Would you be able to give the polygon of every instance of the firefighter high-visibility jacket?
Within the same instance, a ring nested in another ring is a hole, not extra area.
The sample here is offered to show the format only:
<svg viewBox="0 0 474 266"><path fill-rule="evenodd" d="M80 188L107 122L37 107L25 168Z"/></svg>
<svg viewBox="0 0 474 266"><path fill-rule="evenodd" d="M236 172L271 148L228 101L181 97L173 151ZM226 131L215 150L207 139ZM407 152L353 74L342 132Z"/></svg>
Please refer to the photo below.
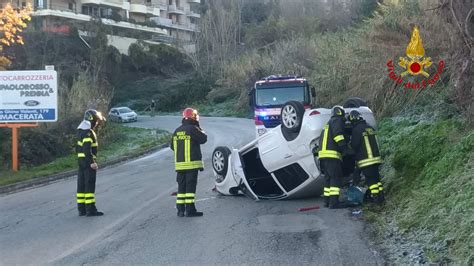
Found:
<svg viewBox="0 0 474 266"><path fill-rule="evenodd" d="M173 135L171 140L170 147L174 152L175 169L177 172L197 169L202 170L203 168L202 156L201 152L200 145L205 143L207 140L207 135L199 128L198 123L192 120L183 119L181 126L176 129Z"/></svg>
<svg viewBox="0 0 474 266"><path fill-rule="evenodd" d="M382 160L380 155L378 143L375 130L371 127L364 121L359 121L353 127L351 139L352 147L355 152L355 159L358 167L361 168L376 164L381 164Z"/></svg>
<svg viewBox="0 0 474 266"><path fill-rule="evenodd" d="M318 155L319 159L329 158L342 160L343 147L347 145L347 142L344 136L344 132L345 126L343 118L338 116L333 116L325 126L321 134L319 142L319 148Z"/></svg>
<svg viewBox="0 0 474 266"><path fill-rule="evenodd" d="M77 157L84 159L86 163L91 164L96 162L98 145L96 133L91 129L78 129L77 134L77 138L76 149Z"/></svg>

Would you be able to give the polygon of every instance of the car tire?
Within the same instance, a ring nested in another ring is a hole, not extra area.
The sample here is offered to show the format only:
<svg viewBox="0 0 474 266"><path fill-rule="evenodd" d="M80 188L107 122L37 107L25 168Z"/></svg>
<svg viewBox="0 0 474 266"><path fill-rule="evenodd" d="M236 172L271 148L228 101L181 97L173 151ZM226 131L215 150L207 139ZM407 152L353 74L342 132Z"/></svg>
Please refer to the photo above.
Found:
<svg viewBox="0 0 474 266"><path fill-rule="evenodd" d="M231 153L231 150L227 147L223 146L219 146L214 149L211 159L212 163L212 166L214 170L218 175L225 176L227 172L228 168L228 160Z"/></svg>
<svg viewBox="0 0 474 266"><path fill-rule="evenodd" d="M366 101L364 99L357 97L351 97L344 103L343 107L346 108L357 108L363 106L368 106Z"/></svg>
<svg viewBox="0 0 474 266"><path fill-rule="evenodd" d="M294 140L298 135L301 128L303 117L305 111L304 106L301 102L295 101L289 101L284 104L281 111L281 130L286 140L289 141Z"/></svg>

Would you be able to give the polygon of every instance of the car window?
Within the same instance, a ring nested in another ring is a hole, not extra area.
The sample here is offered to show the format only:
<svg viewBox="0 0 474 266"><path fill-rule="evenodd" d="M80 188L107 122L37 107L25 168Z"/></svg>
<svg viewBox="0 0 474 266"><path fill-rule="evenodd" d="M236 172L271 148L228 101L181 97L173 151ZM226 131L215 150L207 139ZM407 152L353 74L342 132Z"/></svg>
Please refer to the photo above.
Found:
<svg viewBox="0 0 474 266"><path fill-rule="evenodd" d="M127 107L118 109L119 112L122 113L129 113L133 111L129 108L125 108Z"/></svg>

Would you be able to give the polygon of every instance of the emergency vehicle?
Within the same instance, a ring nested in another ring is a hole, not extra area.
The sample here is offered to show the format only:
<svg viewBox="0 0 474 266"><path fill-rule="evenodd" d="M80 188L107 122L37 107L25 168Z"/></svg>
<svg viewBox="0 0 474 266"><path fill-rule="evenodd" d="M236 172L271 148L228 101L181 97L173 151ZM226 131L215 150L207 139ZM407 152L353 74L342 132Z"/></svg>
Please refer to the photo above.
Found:
<svg viewBox="0 0 474 266"><path fill-rule="evenodd" d="M280 115L283 104L289 101L297 101L302 103L305 109L309 109L314 105L315 97L315 91L314 87L311 87L306 79L301 77L288 75L287 76L277 75L272 75L259 80L255 83L254 87L250 89L249 96L249 104L254 111L256 130L257 137L263 135L270 129L280 125Z"/></svg>

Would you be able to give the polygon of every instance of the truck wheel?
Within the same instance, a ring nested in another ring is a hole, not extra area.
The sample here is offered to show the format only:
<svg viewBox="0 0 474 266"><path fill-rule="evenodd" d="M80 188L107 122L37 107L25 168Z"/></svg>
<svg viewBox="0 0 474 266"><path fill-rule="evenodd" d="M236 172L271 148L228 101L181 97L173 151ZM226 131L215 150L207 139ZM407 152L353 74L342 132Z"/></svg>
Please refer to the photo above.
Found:
<svg viewBox="0 0 474 266"><path fill-rule="evenodd" d="M290 141L296 138L301 128L303 117L305 111L304 107L302 103L297 101L287 101L283 106L281 112L281 129L284 136L286 140Z"/></svg>
<svg viewBox="0 0 474 266"><path fill-rule="evenodd" d="M228 166L228 159L231 153L230 149L227 147L223 146L219 146L214 149L214 150L212 154L212 165L214 170L218 175L225 176L227 172Z"/></svg>
<svg viewBox="0 0 474 266"><path fill-rule="evenodd" d="M350 97L345 103L343 106L345 108L357 108L363 106L368 106L366 101L364 99L357 97Z"/></svg>

